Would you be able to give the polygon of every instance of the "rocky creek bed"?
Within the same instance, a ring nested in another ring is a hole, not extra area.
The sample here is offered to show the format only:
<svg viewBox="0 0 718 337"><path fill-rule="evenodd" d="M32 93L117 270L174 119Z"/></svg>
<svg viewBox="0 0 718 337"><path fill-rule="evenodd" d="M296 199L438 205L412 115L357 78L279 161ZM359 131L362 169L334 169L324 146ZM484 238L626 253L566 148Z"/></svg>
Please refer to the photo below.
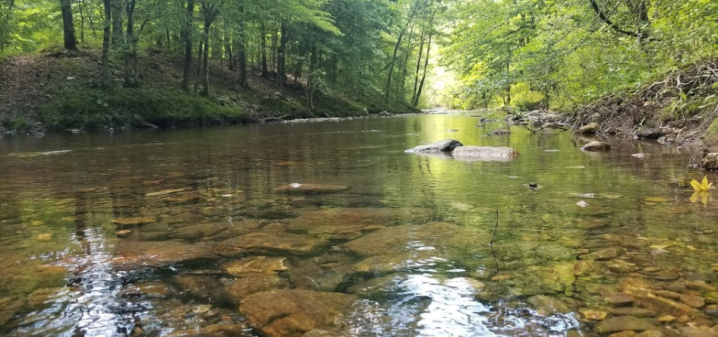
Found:
<svg viewBox="0 0 718 337"><path fill-rule="evenodd" d="M565 134L544 133L544 143L527 134L495 136L461 136L467 124L448 125L463 143L521 152L499 161L452 160L402 153L418 143L449 138L447 123L475 123L451 115L351 122L349 130L301 128L303 137L336 141L330 146L317 145L322 152L282 153L253 156L244 148L278 141L272 135L248 136L241 145L227 145L223 151L189 147L180 137L161 142L121 143L115 152L79 148L65 152L2 158L0 223L3 227L0 293L0 330L7 336L61 335L112 336L477 336L481 335L554 336L718 336L718 256L713 226L715 217L713 200L690 202L690 191L661 174L658 182L636 182L633 169L650 176L653 162L687 159L685 154L665 151L660 145L641 144L645 158L636 158L631 144L615 143L609 153L586 153L571 145ZM382 131L419 121L430 136L405 143ZM562 162L546 161L547 168L527 170L526 165L547 160L556 153L565 154ZM221 148L215 138L197 139Z"/></svg>

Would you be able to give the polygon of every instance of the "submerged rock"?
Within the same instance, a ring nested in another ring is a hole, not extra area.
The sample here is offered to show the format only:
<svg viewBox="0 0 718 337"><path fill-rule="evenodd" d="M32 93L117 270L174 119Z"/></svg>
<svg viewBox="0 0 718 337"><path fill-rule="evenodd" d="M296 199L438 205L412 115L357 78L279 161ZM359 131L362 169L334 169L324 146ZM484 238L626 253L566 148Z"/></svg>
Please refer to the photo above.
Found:
<svg viewBox="0 0 718 337"><path fill-rule="evenodd" d="M177 263L191 260L212 258L216 257L212 250L210 245L201 243L191 244L173 241L162 241L158 242L142 241L131 241L123 240L118 243L115 256L110 261L114 268L118 270L134 270L140 268L155 268Z"/></svg>
<svg viewBox="0 0 718 337"><path fill-rule="evenodd" d="M363 233L384 228L388 225L427 222L431 217L431 210L421 208L334 208L307 212L303 214L289 223L288 229L294 231L306 231L310 234L329 239L354 239L360 237Z"/></svg>
<svg viewBox="0 0 718 337"><path fill-rule="evenodd" d="M199 301L202 303L220 303L224 298L223 287L219 280L211 276L195 275L179 275L174 278L174 282L181 289L184 296L190 299Z"/></svg>
<svg viewBox="0 0 718 337"><path fill-rule="evenodd" d="M117 227L121 229L123 228L135 226L139 226L153 223L157 221L154 217L131 217L129 218L116 218L111 221L117 226Z"/></svg>
<svg viewBox="0 0 718 337"><path fill-rule="evenodd" d="M287 253L301 255L309 255L326 246L328 242L325 240L309 236L285 233L267 232L256 232L243 235L223 241L217 244L213 251L217 254L223 256L232 256L247 253L258 253L263 254L270 253Z"/></svg>
<svg viewBox="0 0 718 337"><path fill-rule="evenodd" d="M225 290L229 297L233 300L238 303L243 299L257 293L280 289L288 288L290 285L287 280L277 275L271 274L264 274L257 273L246 275L243 277L234 281L231 285L227 286Z"/></svg>
<svg viewBox="0 0 718 337"><path fill-rule="evenodd" d="M349 190L349 186L334 185L314 184L307 184L293 183L286 185L280 186L274 189L275 192L291 193L308 194L326 194L342 192Z"/></svg>
<svg viewBox="0 0 718 337"><path fill-rule="evenodd" d="M451 154L455 159L465 161L509 161L518 157L518 152L512 148L508 147L498 147L476 146L463 146L453 150Z"/></svg>
<svg viewBox="0 0 718 337"><path fill-rule="evenodd" d="M228 229L230 225L222 223L210 223L206 224L200 224L187 226L178 228L172 231L168 236L172 239L195 240L207 237L211 237L216 235Z"/></svg>
<svg viewBox="0 0 718 337"><path fill-rule="evenodd" d="M353 268L349 265L343 265L333 268L323 268L311 260L299 262L297 267L290 270L288 274L293 285L298 289L303 289L321 291L334 291L343 284L348 284L354 274Z"/></svg>
<svg viewBox="0 0 718 337"><path fill-rule="evenodd" d="M18 311L25 305L25 300L15 296L0 298L0 327L4 326L15 314Z"/></svg>
<svg viewBox="0 0 718 337"><path fill-rule="evenodd" d="M705 155L705 156L702 160L702 165L704 169L709 170L718 170L718 153L709 153Z"/></svg>
<svg viewBox="0 0 718 337"><path fill-rule="evenodd" d="M241 336L249 336L246 325L242 324L220 324L216 325L212 325L200 328L196 328L176 331L170 333L162 336L169 337L195 337L199 336L206 337L218 337Z"/></svg>
<svg viewBox="0 0 718 337"><path fill-rule="evenodd" d="M240 303L240 310L247 318L251 325L268 337L299 337L308 332L317 329L321 329L330 332L337 332L342 328L341 317L350 310L357 297L352 295L302 290L291 290L288 289L257 293L246 298Z"/></svg>
<svg viewBox="0 0 718 337"><path fill-rule="evenodd" d="M582 151L589 151L593 152L602 151L607 151L611 149L611 147L609 144L598 141L592 141L582 147L581 148Z"/></svg>
<svg viewBox="0 0 718 337"><path fill-rule="evenodd" d="M407 153L431 153L446 152L450 152L459 147L463 147L462 143L456 140L450 139L445 139L447 140L442 140L432 143L424 145L421 145L405 151Z"/></svg>
<svg viewBox="0 0 718 337"><path fill-rule="evenodd" d="M616 332L631 330L634 331L639 331L654 330L658 328L650 322L650 321L635 317L629 316L620 316L618 317L610 318L600 322L594 327L594 331L601 334Z"/></svg>
<svg viewBox="0 0 718 337"><path fill-rule="evenodd" d="M285 271L288 269L287 264L287 259L283 257L255 256L224 264L222 267L231 275L240 277L252 273L274 274L280 271Z"/></svg>
<svg viewBox="0 0 718 337"><path fill-rule="evenodd" d="M540 315L551 315L559 313L563 313L563 314L571 312L570 308L565 304L557 299L547 296L542 295L539 295L531 297L526 300L538 311Z"/></svg>

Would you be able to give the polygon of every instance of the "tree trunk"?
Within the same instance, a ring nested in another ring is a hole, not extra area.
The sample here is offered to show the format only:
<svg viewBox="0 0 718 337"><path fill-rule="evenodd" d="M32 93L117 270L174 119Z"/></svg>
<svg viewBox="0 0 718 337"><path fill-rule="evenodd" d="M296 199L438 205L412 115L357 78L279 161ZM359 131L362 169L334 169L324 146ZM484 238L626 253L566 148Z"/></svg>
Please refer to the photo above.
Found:
<svg viewBox="0 0 718 337"><path fill-rule="evenodd" d="M112 19L112 45L119 46L122 42L124 35L122 29L122 20L123 12L121 0L112 0L112 9L111 13Z"/></svg>
<svg viewBox="0 0 718 337"><path fill-rule="evenodd" d="M79 11L81 19L80 39L81 42L84 42L84 26L85 20L83 8L83 4L81 1L79 4Z"/></svg>
<svg viewBox="0 0 718 337"><path fill-rule="evenodd" d="M103 32L102 59L101 76L101 80L103 87L108 88L110 85L109 56L110 43L111 35L110 25L111 25L110 19L111 15L111 0L103 0L104 4L104 8L105 20Z"/></svg>
<svg viewBox="0 0 718 337"><path fill-rule="evenodd" d="M134 12L136 0L128 0L126 5L127 21L126 32L127 36L126 37L127 45L124 51L125 65L125 86L130 87L135 85L134 80L135 78L133 69L131 69L131 63L133 67L136 62L132 58L137 56L134 52L135 48L134 23Z"/></svg>
<svg viewBox="0 0 718 337"><path fill-rule="evenodd" d="M261 69L262 71L261 76L267 78L269 76L268 72L266 44L266 32L264 23L260 23L260 31L261 65Z"/></svg>
<svg viewBox="0 0 718 337"><path fill-rule="evenodd" d="M77 41L75 36L75 32L73 22L72 10L71 5L71 0L60 0L61 4L61 11L63 23L64 48L68 50L77 50Z"/></svg>
<svg viewBox="0 0 718 337"><path fill-rule="evenodd" d="M415 106L414 102L416 98L417 94L421 64L422 59L423 55L424 42L425 36L424 37L425 32L422 30L420 38L419 54L417 60L415 72L415 79L412 94L411 102L412 106Z"/></svg>
<svg viewBox="0 0 718 337"><path fill-rule="evenodd" d="M416 96L412 102L412 106L417 106L419 102L425 82L426 77L427 75L428 65L430 58L430 53L433 34L433 30L431 30L429 34L426 53L423 73L422 77Z"/></svg>
<svg viewBox="0 0 718 337"><path fill-rule="evenodd" d="M201 94L203 96L209 96L209 74L208 67L209 45L209 37L210 27L212 22L205 18L204 31L204 38L205 40L204 45L203 66L202 64L203 72L203 88Z"/></svg>
<svg viewBox="0 0 718 337"><path fill-rule="evenodd" d="M314 103L313 98L314 100L315 84L315 76L317 61L317 50L316 45L312 45L310 58L309 59L309 71L307 79L307 86L306 93L307 107L310 111L314 109Z"/></svg>
<svg viewBox="0 0 718 337"><path fill-rule="evenodd" d="M238 58L239 78L238 84L240 88L248 88L248 72L246 51L246 47L244 43L244 38L240 36L240 39L237 58Z"/></svg>
<svg viewBox="0 0 718 337"><path fill-rule="evenodd" d="M277 60L277 85L278 83L280 93L283 94L284 93L286 77L286 46L289 40L288 35L288 31L286 23L283 21L281 24L281 32L280 43L278 51Z"/></svg>
<svg viewBox="0 0 718 337"><path fill-rule="evenodd" d="M393 54L391 59L385 91L385 103L388 104L389 103L389 99L391 87L391 82L395 64L398 51L402 41L403 37L412 21L413 17L416 13L422 2L423 1L417 1L408 16L407 21L402 30L401 30L394 48Z"/></svg>
<svg viewBox="0 0 718 337"><path fill-rule="evenodd" d="M228 67L230 71L235 71L235 62L232 48L232 44L231 41L225 44L225 50L227 54L228 62Z"/></svg>
<svg viewBox="0 0 718 337"><path fill-rule="evenodd" d="M192 52L192 25L194 9L194 0L187 0L186 5L186 16L184 22L183 33L182 33L184 42L185 52L184 62L183 69L183 77L181 87L185 90L189 91L189 79L191 70Z"/></svg>

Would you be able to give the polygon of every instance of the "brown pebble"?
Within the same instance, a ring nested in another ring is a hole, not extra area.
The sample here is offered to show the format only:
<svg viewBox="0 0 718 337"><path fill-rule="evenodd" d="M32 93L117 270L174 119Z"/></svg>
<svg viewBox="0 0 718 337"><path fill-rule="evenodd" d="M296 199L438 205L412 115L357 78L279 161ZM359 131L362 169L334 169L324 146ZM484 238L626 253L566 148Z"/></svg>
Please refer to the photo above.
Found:
<svg viewBox="0 0 718 337"><path fill-rule="evenodd" d="M663 323L670 323L676 320L676 317L669 315L664 315L658 318L659 323L660 322Z"/></svg>
<svg viewBox="0 0 718 337"><path fill-rule="evenodd" d="M682 293L685 292L686 288L683 282L678 281L674 281L676 282L673 282L664 288L667 290L678 293Z"/></svg>
<svg viewBox="0 0 718 337"><path fill-rule="evenodd" d="M690 317L687 315L683 315L679 317L678 316L677 321L680 323L688 323L686 322L690 321Z"/></svg>
<svg viewBox="0 0 718 337"><path fill-rule="evenodd" d="M125 237L129 236L132 232L131 230L117 230L115 234L116 234L117 237Z"/></svg>
<svg viewBox="0 0 718 337"><path fill-rule="evenodd" d="M699 280L700 281L685 281L685 286L690 289L705 291L716 291L716 288L712 286L707 284L703 281Z"/></svg>
<svg viewBox="0 0 718 337"><path fill-rule="evenodd" d="M627 305L633 302L634 300L633 296L623 293L607 293L609 294L604 294L604 298L607 302L617 306Z"/></svg>
<svg viewBox="0 0 718 337"><path fill-rule="evenodd" d="M609 335L609 337L633 337L637 335L637 333L633 331L624 331L620 332Z"/></svg>
<svg viewBox="0 0 718 337"><path fill-rule="evenodd" d="M608 312L596 310L588 309L582 309L584 310L580 310L580 312L584 317L585 319L590 320L604 320L608 314Z"/></svg>
<svg viewBox="0 0 718 337"><path fill-rule="evenodd" d="M694 308L699 308L704 306L705 305L705 301L702 297L686 294L680 297L681 302L685 304Z"/></svg>
<svg viewBox="0 0 718 337"><path fill-rule="evenodd" d="M709 328L715 325L715 323L711 320L708 319L704 317L697 317L688 325L693 325L701 327L701 326L705 326Z"/></svg>

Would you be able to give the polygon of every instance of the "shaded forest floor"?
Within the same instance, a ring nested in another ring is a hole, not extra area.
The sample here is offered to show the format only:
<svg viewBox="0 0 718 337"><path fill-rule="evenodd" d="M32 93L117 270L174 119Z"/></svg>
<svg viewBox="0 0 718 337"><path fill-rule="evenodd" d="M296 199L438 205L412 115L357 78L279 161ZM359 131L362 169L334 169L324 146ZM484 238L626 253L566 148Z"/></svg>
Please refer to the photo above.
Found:
<svg viewBox="0 0 718 337"><path fill-rule="evenodd" d="M105 90L99 85L100 73L99 52L57 52L18 56L0 61L0 130L58 130L74 128L90 129L157 126L161 127L236 124L300 118L361 116L386 111L393 113L416 112L413 108L401 105L387 105L369 102L361 102L336 94L315 93L315 109L307 110L304 90L300 86L287 86L283 96L277 95L279 89L275 83L254 73L249 74L249 89L237 89L237 74L215 60L210 67L210 97L202 97L195 89L197 69L192 69L191 94L181 90L182 64L180 57L156 53L142 56L139 61L139 87L124 87L124 62L117 60L111 63L113 87Z"/></svg>
<svg viewBox="0 0 718 337"><path fill-rule="evenodd" d="M662 76L634 91L621 91L605 97L571 112L576 127L594 122L599 124L598 134L616 135L625 137L648 138L657 138L668 143L682 144L687 141L702 140L707 152L718 152L718 146L718 70L718 59L708 59L673 71Z"/></svg>

